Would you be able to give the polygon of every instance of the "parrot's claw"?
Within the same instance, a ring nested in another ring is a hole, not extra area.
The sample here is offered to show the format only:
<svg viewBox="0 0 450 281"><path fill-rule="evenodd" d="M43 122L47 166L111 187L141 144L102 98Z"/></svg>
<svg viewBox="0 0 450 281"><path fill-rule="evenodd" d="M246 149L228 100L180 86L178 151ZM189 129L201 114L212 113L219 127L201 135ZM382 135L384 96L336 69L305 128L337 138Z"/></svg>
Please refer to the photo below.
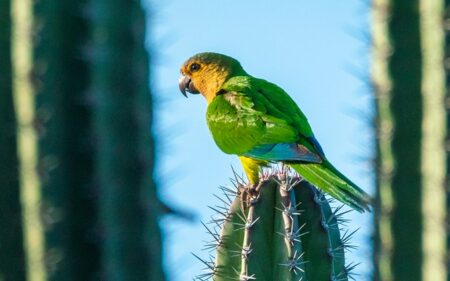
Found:
<svg viewBox="0 0 450 281"><path fill-rule="evenodd" d="M240 195L241 197L242 207L247 207L255 205L259 200L260 191L263 185L263 182L259 182L259 183L247 185L242 191Z"/></svg>
<svg viewBox="0 0 450 281"><path fill-rule="evenodd" d="M264 181L259 181L259 182L252 185L250 185L249 190L250 193L253 194L259 194L264 183Z"/></svg>

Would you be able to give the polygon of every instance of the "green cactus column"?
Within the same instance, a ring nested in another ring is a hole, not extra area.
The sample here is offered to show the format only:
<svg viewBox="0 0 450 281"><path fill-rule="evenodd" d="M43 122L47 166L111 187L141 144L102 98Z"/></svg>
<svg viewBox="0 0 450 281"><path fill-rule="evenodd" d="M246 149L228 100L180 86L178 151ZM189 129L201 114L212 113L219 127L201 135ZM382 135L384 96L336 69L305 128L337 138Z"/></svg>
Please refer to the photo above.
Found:
<svg viewBox="0 0 450 281"><path fill-rule="evenodd" d="M43 229L40 210L41 196L41 182L38 173L38 137L35 128L36 115L35 104L35 94L32 81L33 53L32 49L33 29L35 23L33 13L33 4L31 0L16 0L11 2L12 28L12 54L13 76L13 89L14 105L17 122L17 146L19 162L20 196L22 212L23 238L25 248L26 270L26 281L46 281Z"/></svg>
<svg viewBox="0 0 450 281"><path fill-rule="evenodd" d="M448 188L445 182L446 162L445 155L448 150L445 143L446 115L444 56L445 33L443 24L444 6L444 0L420 0L421 21L420 19L423 60L422 87L423 109L422 131L423 137L421 149L422 157L421 167L423 187L422 214L424 218L423 225L423 265L422 278L426 281L446 281L448 268L446 264L448 259L445 249L447 228L446 223L446 202L445 195Z"/></svg>
<svg viewBox="0 0 450 281"><path fill-rule="evenodd" d="M89 92L90 78L90 56L88 42L91 32L88 19L89 9L88 0L72 1L49 0L36 2L34 9L35 24L34 29L34 52L33 79L36 96L36 114L35 125L39 138L39 157L38 170L42 185L41 217L43 221L46 244L45 257L49 280L92 280L100 276L100 242L96 201L98 190L94 183L94 140L92 132L92 98Z"/></svg>
<svg viewBox="0 0 450 281"><path fill-rule="evenodd" d="M104 237L102 250L104 275L106 280L150 280L155 281L164 280L161 263L161 241L157 219L159 215L155 186L152 180L154 154L151 136L151 102L149 90L148 54L145 50L145 15L140 1L110 0L99 0L94 2L94 47L93 88L96 103L95 128L98 150L96 167L101 190L100 205L100 215Z"/></svg>
<svg viewBox="0 0 450 281"><path fill-rule="evenodd" d="M23 240L22 215L20 199L19 170L17 154L17 149L16 132L17 128L15 112L13 101L13 75L11 45L12 41L11 26L11 2L8 0L0 1L0 111L0 209L0 280L10 281L11 280L20 281L25 280L26 273L26 269Z"/></svg>
<svg viewBox="0 0 450 281"><path fill-rule="evenodd" d="M349 240L352 234L346 233L341 236L340 231L340 225L341 215L331 209L325 195L311 185L292 174L284 172L274 174L266 177L259 191L250 195L247 187L238 183L236 192L224 188L225 206L212 207L218 212L219 217L214 218L212 225L217 227L204 226L213 237L213 242L207 245L206 249L216 249L216 256L214 261L203 261L209 272L198 276L196 280L213 280L217 281L236 280L294 280L313 281L348 280L352 266L345 266L345 249L349 246ZM235 200L229 199L235 195Z"/></svg>
<svg viewBox="0 0 450 281"><path fill-rule="evenodd" d="M374 45L373 80L376 97L377 167L377 196L375 212L376 224L374 261L375 265L374 280L409 280L442 280L445 273L443 248L445 248L444 221L445 206L444 197L444 133L443 56L442 1L424 1L375 0L373 7L373 38Z"/></svg>
<svg viewBox="0 0 450 281"><path fill-rule="evenodd" d="M391 144L394 161L394 168L392 176L392 193L394 204L391 216L391 224L393 235L393 246L392 259L393 277L395 281L417 280L422 274L423 217L421 208L423 195L422 185L421 160L423 103L421 90L422 84L422 71L423 62L421 50L419 12L419 0L401 1L391 1L391 13L388 27L393 50L388 65L388 69L392 82L390 107L394 125Z"/></svg>
<svg viewBox="0 0 450 281"><path fill-rule="evenodd" d="M372 74L373 84L376 97L375 107L376 111L376 135L377 139L376 154L376 181L377 191L374 210L375 214L374 251L374 281L383 280L392 280L392 272L391 265L393 241L390 216L393 211L392 184L391 183L394 164L391 145L393 125L392 114L390 108L392 83L388 71L388 59L392 52L392 48L389 36L387 22L390 15L390 0L374 0L372 17L373 17L372 29L373 43L373 51Z"/></svg>
<svg viewBox="0 0 450 281"><path fill-rule="evenodd" d="M444 27L445 31L444 50L445 83L445 97L446 105L445 120L446 124L445 139L445 144L447 144L447 147L445 155L446 168L445 173L446 197L446 203L447 207L446 212L446 218L448 222L450 219L450 188L448 188L450 185L450 149L448 149L448 144L450 144L450 108L449 104L450 98L450 0L444 0ZM446 245L447 251L447 257L450 257L450 231L447 231ZM447 275L446 280L450 281L450 270L447 270ZM450 259L447 259L446 267L450 269Z"/></svg>

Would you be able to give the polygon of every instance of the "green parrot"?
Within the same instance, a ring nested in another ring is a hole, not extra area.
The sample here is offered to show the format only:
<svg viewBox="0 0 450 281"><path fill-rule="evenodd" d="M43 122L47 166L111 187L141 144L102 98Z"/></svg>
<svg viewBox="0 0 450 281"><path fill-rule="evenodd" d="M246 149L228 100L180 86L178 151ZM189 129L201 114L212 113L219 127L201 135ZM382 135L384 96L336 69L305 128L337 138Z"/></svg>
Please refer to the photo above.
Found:
<svg viewBox="0 0 450 281"><path fill-rule="evenodd" d="M179 82L180 91L187 97L186 92L203 95L206 99L208 104L206 116L208 126L216 144L224 153L237 155L240 159L246 174L252 186L257 186L259 182L259 173L261 168L273 163L279 162L289 165L306 180L338 200L361 212L369 209L371 198L360 188L336 169L327 159L320 145L315 137L306 117L297 105L285 91L276 85L265 80L253 77L247 73L236 59L222 54L207 52L197 54L187 60L181 67L181 76Z"/></svg>

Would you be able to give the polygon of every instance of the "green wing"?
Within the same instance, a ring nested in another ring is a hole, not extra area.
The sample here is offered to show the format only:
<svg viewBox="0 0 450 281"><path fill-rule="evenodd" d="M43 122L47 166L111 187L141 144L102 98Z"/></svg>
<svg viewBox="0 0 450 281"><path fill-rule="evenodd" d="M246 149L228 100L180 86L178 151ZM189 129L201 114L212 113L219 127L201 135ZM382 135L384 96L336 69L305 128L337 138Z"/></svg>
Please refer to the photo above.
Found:
<svg viewBox="0 0 450 281"><path fill-rule="evenodd" d="M276 161L288 160L295 161L320 162L321 149L317 149L312 131L305 116L287 93L277 86L264 80L254 78L250 76L238 76L230 79L224 84L220 93L210 104L207 111L207 122L216 143L225 153L249 156L263 160Z"/></svg>
<svg viewBox="0 0 450 281"><path fill-rule="evenodd" d="M369 210L370 197L362 190L342 174L329 162L325 158L319 144L315 139L305 116L290 97L280 88L266 81L246 76L231 78L223 87L221 93L208 105L207 116L208 124L215 141L222 150L227 153L240 155L267 161L281 161L289 163L298 173L308 181L317 186L342 202L360 211ZM317 163L313 164L303 165L304 162Z"/></svg>

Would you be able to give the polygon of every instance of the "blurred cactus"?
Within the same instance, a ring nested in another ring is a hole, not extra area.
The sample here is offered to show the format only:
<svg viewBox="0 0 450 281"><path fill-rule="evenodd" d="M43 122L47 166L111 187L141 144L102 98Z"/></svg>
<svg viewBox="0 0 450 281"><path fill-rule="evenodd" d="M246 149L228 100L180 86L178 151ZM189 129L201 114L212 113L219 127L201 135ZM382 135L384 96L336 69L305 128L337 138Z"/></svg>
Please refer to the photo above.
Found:
<svg viewBox="0 0 450 281"><path fill-rule="evenodd" d="M34 60L32 73L34 90L36 94L36 114L35 127L39 136L38 145L39 154L38 169L41 185L41 215L45 232L45 260L48 280L93 280L100 278L100 242L96 201L97 190L94 184L94 142L92 132L92 106L88 90L90 83L90 63L86 54L88 39L91 33L88 20L86 16L87 1L67 1L50 0L37 2L34 6Z"/></svg>
<svg viewBox="0 0 450 281"><path fill-rule="evenodd" d="M212 243L206 245L205 249L216 249L215 261L203 261L209 271L197 277L198 281L211 279L215 281L238 280L310 280L315 281L348 280L350 270L354 267L345 265L345 249L350 246L349 241L353 233L347 232L341 236L339 223L342 222L342 213L338 214L340 207L333 212L324 194L308 183L284 171L283 173L274 174L266 177L259 191L249 193L247 187L237 181L236 186L238 191L222 188L226 197L221 201L226 205L213 207L219 216L211 222L222 229L218 232L215 227L205 226L207 230L214 238ZM229 199L235 195L235 200Z"/></svg>
<svg viewBox="0 0 450 281"><path fill-rule="evenodd" d="M20 281L25 280L25 275L26 271L24 251L22 239L23 235L22 220L22 215L19 188L19 172L17 153L17 146L16 135L17 127L14 107L13 102L13 79L12 68L11 35L11 1L0 1L0 114L0 212L1 216L0 223L0 280L9 281Z"/></svg>
<svg viewBox="0 0 450 281"><path fill-rule="evenodd" d="M149 73L148 54L145 49L145 15L140 1L108 0L98 0L93 3L95 9L93 34L94 42L93 91L95 95L96 106L94 121L98 150L96 167L101 190L100 207L100 215L104 235L102 249L105 280L148 280L157 281L164 280L161 255L161 239L158 224L160 206L152 177L154 154L151 130L152 117L151 110L151 97L149 91Z"/></svg>
<svg viewBox="0 0 450 281"><path fill-rule="evenodd" d="M161 240L158 222L161 207L152 178L154 155L151 132L152 108L149 86L149 62L145 42L145 15L139 1L82 1L74 2L17 0L11 9L9 0L0 3L0 68L1 72L0 119L0 149L3 153L0 162L0 178L2 193L0 197L0 280L149 280L156 281L163 280ZM22 207L19 200L19 177L20 181ZM20 226L21 219L24 224L24 236ZM22 240L25 245L26 258L24 258ZM15 50L11 59L10 45ZM8 22L13 14L14 24ZM21 164L19 173L17 157ZM12 106L13 92L15 101Z"/></svg>
<svg viewBox="0 0 450 281"><path fill-rule="evenodd" d="M446 279L445 252L445 185L444 181L445 161L445 150L444 143L445 121L443 55L443 34L442 20L444 0L421 0L409 1L387 0L375 0L373 4L373 42L374 46L373 79L375 92L377 148L376 164L377 172L377 197L375 209L376 226L374 259L375 267L374 281L397 281L424 280L441 281Z"/></svg>
<svg viewBox="0 0 450 281"><path fill-rule="evenodd" d="M445 41L444 58L445 73L446 93L445 91L446 111L446 124L445 139L444 143L446 144L446 158L445 185L447 186L446 191L446 203L447 207L446 212L446 219L447 223L450 222L450 155L450 1L445 1L444 14ZM446 240L447 252L447 263L446 265L447 269L450 269L450 232L447 228L447 236ZM450 281L450 270L447 271L447 281Z"/></svg>

